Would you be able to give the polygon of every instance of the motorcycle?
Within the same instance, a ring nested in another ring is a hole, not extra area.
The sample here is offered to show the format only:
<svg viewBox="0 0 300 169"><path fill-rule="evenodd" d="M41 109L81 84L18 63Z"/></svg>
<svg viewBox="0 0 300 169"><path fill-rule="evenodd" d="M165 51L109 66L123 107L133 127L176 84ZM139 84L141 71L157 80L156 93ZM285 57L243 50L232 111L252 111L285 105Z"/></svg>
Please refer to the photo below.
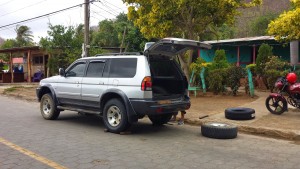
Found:
<svg viewBox="0 0 300 169"><path fill-rule="evenodd" d="M278 79L275 83L275 88L279 89L278 93L271 93L266 99L266 100L265 104L268 110L273 114L279 115L283 113L288 110L288 104L292 105L292 106L300 109L300 83L296 83L297 79L297 77L295 73L288 73L286 77L282 77Z"/></svg>

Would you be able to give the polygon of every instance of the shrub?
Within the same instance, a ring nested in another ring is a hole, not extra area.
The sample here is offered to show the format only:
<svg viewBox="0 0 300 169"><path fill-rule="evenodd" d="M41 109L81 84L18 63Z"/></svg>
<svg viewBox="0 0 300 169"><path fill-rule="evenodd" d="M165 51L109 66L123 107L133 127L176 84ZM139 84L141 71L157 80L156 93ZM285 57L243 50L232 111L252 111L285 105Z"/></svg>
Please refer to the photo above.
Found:
<svg viewBox="0 0 300 169"><path fill-rule="evenodd" d="M240 79L244 77L245 77L245 70L241 67L237 67L239 66L232 65L231 67L227 68L226 75L227 73L226 83L228 87L229 85L230 89L231 87L232 93L234 96L236 95L238 90L240 86Z"/></svg>
<svg viewBox="0 0 300 169"><path fill-rule="evenodd" d="M216 69L214 70L210 70L208 73L208 75L206 79L208 83L209 89L213 91L214 94L219 94L220 92L224 92L225 90L224 83L225 85L224 80L226 78L224 78L226 74L226 70L224 69Z"/></svg>
<svg viewBox="0 0 300 169"><path fill-rule="evenodd" d="M225 50L221 49L223 50L217 50L216 49L215 54L211 67L213 69L220 69L229 67L229 64L226 57Z"/></svg>
<svg viewBox="0 0 300 169"><path fill-rule="evenodd" d="M226 68L230 67L229 66L229 64L226 58L225 50L216 50L215 55L215 56L212 63L209 65L207 65L206 78L207 83L208 81L208 88L212 90L214 94L217 94L225 91L225 87L226 83L225 81L226 73Z"/></svg>
<svg viewBox="0 0 300 169"><path fill-rule="evenodd" d="M257 75L256 74L256 64L250 64L246 66L246 70L247 69L249 68L253 76Z"/></svg>
<svg viewBox="0 0 300 169"><path fill-rule="evenodd" d="M263 44L259 47L258 54L256 61L256 73L260 75L264 76L264 70L266 62L270 61L268 57L273 55L272 51L273 49L273 47L272 47L267 44Z"/></svg>
<svg viewBox="0 0 300 169"><path fill-rule="evenodd" d="M280 59L278 56L272 56L268 58L270 59L268 60L270 61L266 62L264 70L268 86L271 91L273 93L274 85L276 81L279 77L284 76L288 73L289 69L289 63Z"/></svg>
<svg viewBox="0 0 300 169"><path fill-rule="evenodd" d="M202 69L202 68L207 66L206 61L202 58L198 57L196 61L192 63L191 62L190 68L190 72L192 72L194 70L195 73L200 74L200 73Z"/></svg>

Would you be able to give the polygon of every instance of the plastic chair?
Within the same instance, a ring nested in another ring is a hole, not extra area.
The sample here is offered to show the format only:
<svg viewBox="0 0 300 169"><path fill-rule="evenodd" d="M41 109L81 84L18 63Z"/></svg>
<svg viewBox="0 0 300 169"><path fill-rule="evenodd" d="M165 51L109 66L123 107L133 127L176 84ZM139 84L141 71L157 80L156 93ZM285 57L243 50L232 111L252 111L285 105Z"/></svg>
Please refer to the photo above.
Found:
<svg viewBox="0 0 300 169"><path fill-rule="evenodd" d="M43 80L44 74L41 72L38 72L34 73L34 75L32 79L32 82L39 82L42 78Z"/></svg>

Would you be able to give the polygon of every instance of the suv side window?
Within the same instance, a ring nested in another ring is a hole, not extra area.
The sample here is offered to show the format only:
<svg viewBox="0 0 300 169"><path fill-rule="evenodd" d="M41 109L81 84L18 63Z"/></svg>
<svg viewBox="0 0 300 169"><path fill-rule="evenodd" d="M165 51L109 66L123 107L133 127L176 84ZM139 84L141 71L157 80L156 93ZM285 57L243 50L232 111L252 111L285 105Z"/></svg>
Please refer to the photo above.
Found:
<svg viewBox="0 0 300 169"><path fill-rule="evenodd" d="M86 64L85 62L82 62L78 63L71 67L73 68L69 69L67 73L66 74L67 77L82 77L84 76L85 66L86 68Z"/></svg>
<svg viewBox="0 0 300 169"><path fill-rule="evenodd" d="M109 77L127 78L131 78L135 76L136 72L137 64L137 58L112 58L111 61L110 68L110 72Z"/></svg>
<svg viewBox="0 0 300 169"><path fill-rule="evenodd" d="M87 67L87 72L86 77L102 77L104 66L105 68L105 62L104 60L101 60L97 61L91 61L89 64L88 69Z"/></svg>

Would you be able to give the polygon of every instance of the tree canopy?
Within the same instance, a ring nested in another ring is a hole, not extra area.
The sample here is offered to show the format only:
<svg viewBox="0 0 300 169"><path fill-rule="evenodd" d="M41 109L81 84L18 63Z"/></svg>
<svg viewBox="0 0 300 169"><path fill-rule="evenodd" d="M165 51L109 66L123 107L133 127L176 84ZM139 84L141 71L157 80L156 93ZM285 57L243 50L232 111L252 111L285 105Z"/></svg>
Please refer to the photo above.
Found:
<svg viewBox="0 0 300 169"><path fill-rule="evenodd" d="M116 19L111 20L107 20L107 19L99 22L98 29L92 33L92 35L91 40L92 38L91 44L92 46L105 47L121 47L123 41L123 45L122 47L126 48L126 51L139 51L142 49L139 44L145 44L143 43L147 41L146 40L137 27L133 25L133 22L128 20L126 14L122 13L120 13L116 18ZM124 40L123 40L123 36L125 30L125 36Z"/></svg>
<svg viewBox="0 0 300 169"><path fill-rule="evenodd" d="M140 29L142 34L147 38L151 38L178 37L182 37L197 40L202 39L201 37L205 35L207 31L215 32L214 28L222 26L225 23L233 23L235 17L238 13L238 8L244 8L254 6L261 3L261 0L251 0L246 2L239 0L122 0L129 4L128 11L128 18L133 21L136 26ZM189 67L192 61L192 51L187 58L183 55L179 56L179 60L188 79L189 79Z"/></svg>
<svg viewBox="0 0 300 169"><path fill-rule="evenodd" d="M134 24L139 27L141 31L146 38L161 38L170 36L181 37L185 36L190 39L196 39L204 34L209 25L220 26L224 23L232 23L234 20L234 16L238 13L237 9L241 7L249 7L261 3L261 0L251 0L248 4L240 0L173 0L124 0L123 1L129 3L128 14L129 19L133 20Z"/></svg>
<svg viewBox="0 0 300 169"><path fill-rule="evenodd" d="M268 26L268 34L272 35L274 36L276 40L283 41L299 40L300 38L300 34L299 29L300 31L300 0L290 0L292 4L292 8L290 11L284 12L276 19L272 21L271 22Z"/></svg>

